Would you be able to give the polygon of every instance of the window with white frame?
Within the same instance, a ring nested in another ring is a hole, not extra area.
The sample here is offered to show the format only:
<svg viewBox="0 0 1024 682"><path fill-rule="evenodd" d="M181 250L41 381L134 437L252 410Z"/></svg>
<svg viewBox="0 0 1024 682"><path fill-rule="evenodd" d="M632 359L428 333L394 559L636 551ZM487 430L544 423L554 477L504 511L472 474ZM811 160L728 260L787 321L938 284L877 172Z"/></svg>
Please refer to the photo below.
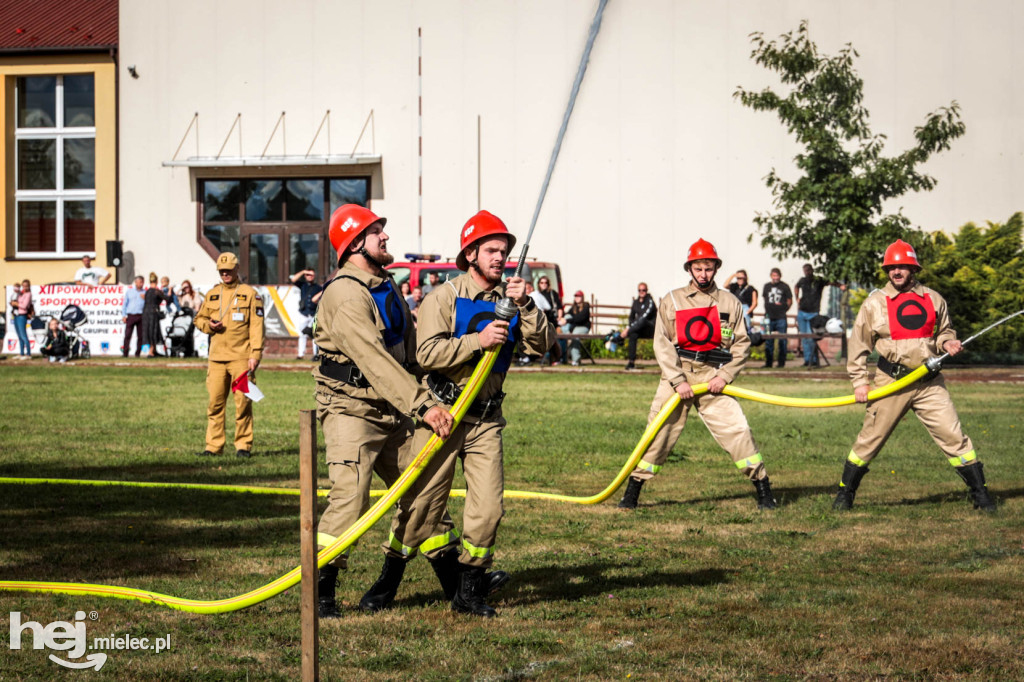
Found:
<svg viewBox="0 0 1024 682"><path fill-rule="evenodd" d="M15 153L16 253L17 257L75 257L95 251L95 90L93 74L19 76L16 83Z"/></svg>

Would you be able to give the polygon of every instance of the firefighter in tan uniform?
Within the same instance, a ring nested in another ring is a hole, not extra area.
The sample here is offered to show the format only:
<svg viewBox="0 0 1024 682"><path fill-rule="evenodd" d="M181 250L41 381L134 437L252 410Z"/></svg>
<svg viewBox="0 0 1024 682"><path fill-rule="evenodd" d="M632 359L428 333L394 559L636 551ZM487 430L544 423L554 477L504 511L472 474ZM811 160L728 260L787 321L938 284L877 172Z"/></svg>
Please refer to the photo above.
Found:
<svg viewBox="0 0 1024 682"><path fill-rule="evenodd" d="M446 406L454 404L486 349L498 349L498 356L491 372L467 414L398 505L389 542L385 544L385 571L366 596L395 593L401 576L400 567L420 549L444 514L457 462L461 458L467 489L464 511L462 549L457 562L458 588L451 603L453 610L492 618L497 613L485 601L488 588L485 570L493 563L497 531L503 512L503 461L502 430L506 423L501 408L504 395L501 390L517 342L521 341L529 352L540 355L554 343L555 331L526 292L523 278L513 278L502 284L505 261L516 241L500 219L483 210L468 221L461 232L461 249L456 260L459 269L469 272L439 286L423 300L419 308L417 356L420 365L429 372L426 381L431 393ZM519 310L511 322L496 320L495 304L506 296L514 301ZM454 539L425 552L429 558L458 555L457 543ZM419 452L426 439L419 433L411 453ZM398 580L385 580L390 571Z"/></svg>
<svg viewBox="0 0 1024 682"><path fill-rule="evenodd" d="M661 300L655 326L654 347L656 357L662 370L662 378L650 409L649 422L653 420L673 393L678 393L682 401L666 422L630 476L626 491L618 506L627 509L637 508L641 486L661 469L684 428L689 410L693 405L717 443L730 454L735 464L754 484L759 509L775 509L776 505L762 457L758 450L743 412L737 400L721 393L726 385L732 382L745 365L750 345L741 303L733 294L717 287L713 280L722 263L713 245L700 238L690 247L685 267L692 277L688 286L673 290ZM708 382L708 392L695 397L691 385Z"/></svg>
<svg viewBox="0 0 1024 682"><path fill-rule="evenodd" d="M420 385L415 358L415 331L409 309L384 267L395 260L387 248L386 219L357 204L340 206L330 218L329 237L338 254L339 271L325 289L318 306L314 335L322 361L314 371L318 415L325 437L327 460L332 487L318 529L318 544L323 547L335 542L369 507L370 485L375 471L389 488L400 475L399 454L411 447L414 430L448 437L453 417ZM347 551L319 571L319 611L322 618L339 617L335 596L338 571L347 567ZM446 540L457 535L447 514L440 521L435 534ZM388 604L364 600L359 608L377 612ZM441 585L454 592L455 585Z"/></svg>
<svg viewBox="0 0 1024 682"><path fill-rule="evenodd" d="M866 403L870 388L866 360L874 348L879 355L875 386L882 387L904 376L931 358L945 352L952 356L963 350L950 323L946 302L941 295L917 282L915 276L920 267L912 245L897 239L885 252L883 266L889 281L882 290L876 290L862 303L849 340L848 370L857 402ZM907 411L912 409L970 490L976 510L995 511L996 505L987 492L982 464L978 459L971 440L964 433L941 374L935 372L894 394L868 404L863 427L845 462L839 491L832 507L839 510L850 509L862 478L869 471L868 466Z"/></svg>
<svg viewBox="0 0 1024 682"><path fill-rule="evenodd" d="M219 255L216 265L222 281L210 289L194 320L195 326L201 331L210 335L207 381L209 400L207 412L208 418L205 450L199 455L210 456L222 454L225 443L225 407L232 383L247 371L252 376L261 361L264 344L264 310L262 298L254 288L239 281L237 257L232 253L226 252ZM240 390L234 393L236 412L234 444L237 456L246 458L251 456L253 437L252 402Z"/></svg>

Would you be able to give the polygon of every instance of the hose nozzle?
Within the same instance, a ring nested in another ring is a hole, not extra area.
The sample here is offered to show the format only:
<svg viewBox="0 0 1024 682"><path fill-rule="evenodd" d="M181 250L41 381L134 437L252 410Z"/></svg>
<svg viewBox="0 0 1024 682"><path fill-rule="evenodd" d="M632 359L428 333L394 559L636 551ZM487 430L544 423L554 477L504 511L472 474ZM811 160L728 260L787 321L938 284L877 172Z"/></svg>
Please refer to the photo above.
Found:
<svg viewBox="0 0 1024 682"><path fill-rule="evenodd" d="M512 299L508 297L505 297L498 301L498 302L495 306L495 313L500 320L506 321L510 321L514 318L518 311L518 307Z"/></svg>
<svg viewBox="0 0 1024 682"><path fill-rule="evenodd" d="M925 365L930 373L934 374L940 371L942 367L942 362L949 357L948 353L938 357L932 357L925 361Z"/></svg>

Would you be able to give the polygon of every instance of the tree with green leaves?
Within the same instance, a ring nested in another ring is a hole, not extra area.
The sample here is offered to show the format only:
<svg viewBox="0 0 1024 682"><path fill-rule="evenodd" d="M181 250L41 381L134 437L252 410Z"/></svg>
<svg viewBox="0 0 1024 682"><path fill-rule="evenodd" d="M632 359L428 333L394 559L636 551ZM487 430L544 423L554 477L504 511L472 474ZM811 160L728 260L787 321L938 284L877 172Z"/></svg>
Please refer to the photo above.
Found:
<svg viewBox="0 0 1024 682"><path fill-rule="evenodd" d="M951 238L941 231L929 235L928 257L922 260L923 269L918 275L919 280L943 294L946 299L952 323L960 337L964 338L1003 317L1024 308L1024 243L1021 238L1024 227L1024 213L1017 212L1004 224L989 222L984 229L968 222ZM1024 315L995 329L971 344L965 361L978 360L993 362L1024 361Z"/></svg>
<svg viewBox="0 0 1024 682"><path fill-rule="evenodd" d="M914 132L917 145L894 157L882 155L886 135L871 133L868 121L869 113L863 105L863 82L854 69L854 58L859 56L849 43L834 56L822 55L809 37L806 20L795 31L783 35L776 41L769 41L759 32L751 35L754 62L778 74L787 91L780 94L769 88L756 92L739 88L734 95L742 104L759 111L774 111L803 149L793 160L801 174L795 181L785 180L774 168L764 179L773 196L772 211L758 213L754 220L761 244L778 258L791 257L811 261L819 273L831 280L868 284L881 280L880 257L887 245L898 238L922 247L927 237L900 212L885 214L882 203L911 191L932 190L937 180L917 169L934 153L950 149L951 142L966 131L956 102L932 112Z"/></svg>

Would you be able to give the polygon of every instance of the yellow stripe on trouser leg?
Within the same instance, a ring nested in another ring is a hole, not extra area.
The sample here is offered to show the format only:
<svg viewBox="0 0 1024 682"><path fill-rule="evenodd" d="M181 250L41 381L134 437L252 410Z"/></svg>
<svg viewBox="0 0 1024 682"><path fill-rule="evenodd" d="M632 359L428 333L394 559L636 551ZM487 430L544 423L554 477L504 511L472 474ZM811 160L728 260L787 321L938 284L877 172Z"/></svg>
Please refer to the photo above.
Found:
<svg viewBox="0 0 1024 682"><path fill-rule="evenodd" d="M864 460L859 457L851 450L848 456L847 460L857 466L862 467L867 466L868 462Z"/></svg>
<svg viewBox="0 0 1024 682"><path fill-rule="evenodd" d="M738 469L754 468L759 464L763 463L763 456L759 453L739 461L736 461L735 464Z"/></svg>
<svg viewBox="0 0 1024 682"><path fill-rule="evenodd" d="M405 545L397 539L394 533L392 532L389 537L388 547L395 552L400 554L404 557L414 557L418 549L416 548Z"/></svg>
<svg viewBox="0 0 1024 682"><path fill-rule="evenodd" d="M482 559L489 557L494 553L494 547L477 547L469 543L465 540L463 540L463 547L469 555L475 558Z"/></svg>
<svg viewBox="0 0 1024 682"><path fill-rule="evenodd" d="M460 535L453 529L445 533L429 538L420 545L419 550L425 554L437 549L456 544ZM398 542L392 532L392 543Z"/></svg>
<svg viewBox="0 0 1024 682"><path fill-rule="evenodd" d="M955 467L965 466L977 460L976 451L972 450L962 455L949 457L948 460L951 465Z"/></svg>
<svg viewBox="0 0 1024 682"><path fill-rule="evenodd" d="M653 464L646 461L642 460L636 464L636 468L646 471L650 472L652 474L657 474L663 467L660 465Z"/></svg>

